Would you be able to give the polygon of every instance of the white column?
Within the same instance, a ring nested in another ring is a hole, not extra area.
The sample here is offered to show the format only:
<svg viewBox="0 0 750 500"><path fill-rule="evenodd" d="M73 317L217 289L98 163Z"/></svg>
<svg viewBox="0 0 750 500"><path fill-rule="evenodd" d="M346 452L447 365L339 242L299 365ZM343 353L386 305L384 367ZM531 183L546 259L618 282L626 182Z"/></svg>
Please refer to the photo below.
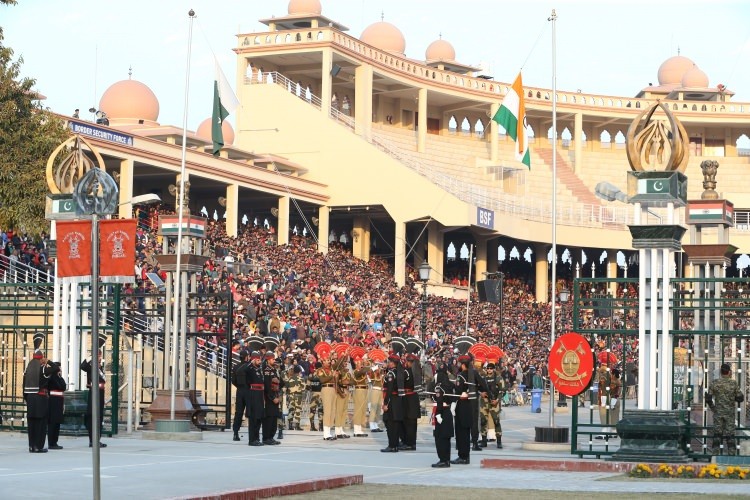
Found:
<svg viewBox="0 0 750 500"><path fill-rule="evenodd" d="M318 251L325 255L328 253L329 224L330 212L330 208L327 206L321 206L318 210Z"/></svg>
<svg viewBox="0 0 750 500"><path fill-rule="evenodd" d="M119 218L132 218L132 203L130 203L133 197L133 187L134 167L132 159L125 159L120 161L119 197Z"/></svg>
<svg viewBox="0 0 750 500"><path fill-rule="evenodd" d="M332 94L332 83L333 79L331 75L332 63L332 49L323 49L322 54L321 81L321 110L326 117L330 114Z"/></svg>
<svg viewBox="0 0 750 500"><path fill-rule="evenodd" d="M406 244L406 223L399 221L395 221L394 261L394 279L399 287L404 286L405 282L405 266Z"/></svg>
<svg viewBox="0 0 750 500"><path fill-rule="evenodd" d="M421 153L425 152L427 129L427 89L423 87L418 90L418 99L417 144L417 151Z"/></svg>
<svg viewBox="0 0 750 500"><path fill-rule="evenodd" d="M279 198L278 205L278 224L277 245L286 245L289 241L289 214L290 200L289 196L283 196Z"/></svg>
<svg viewBox="0 0 750 500"><path fill-rule="evenodd" d="M232 237L237 237L238 233L239 219L238 212L239 184L230 184L226 186L226 207L225 205L226 215L225 223L227 236Z"/></svg>

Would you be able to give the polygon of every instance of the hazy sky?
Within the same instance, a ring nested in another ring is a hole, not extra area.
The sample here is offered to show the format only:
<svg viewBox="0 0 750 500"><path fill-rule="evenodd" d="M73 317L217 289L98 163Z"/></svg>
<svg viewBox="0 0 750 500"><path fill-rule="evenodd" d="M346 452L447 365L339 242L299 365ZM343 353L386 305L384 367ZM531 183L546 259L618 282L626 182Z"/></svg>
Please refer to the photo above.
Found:
<svg viewBox="0 0 750 500"><path fill-rule="evenodd" d="M632 97L650 82L656 84L658 65L678 51L695 62L708 76L710 87L722 83L737 94L733 100L750 102L750 0L695 1L691 0L595 0L529 0L512 2L504 0L322 0L323 15L349 27L349 34L359 37L365 27L381 18L398 26L406 38L406 56L423 61L426 47L441 35L455 47L458 61L467 64L489 63L495 80L511 82L522 65L525 85L552 87L552 25L547 20L553 7L556 11L557 89ZM90 118L87 109L98 105L100 96L113 83L128 78L128 68L132 65L132 78L149 85L160 101L159 123L181 126L183 119L189 22L187 12L191 7L198 13L193 30L188 116L188 128L193 129L210 114L213 81L212 50L217 56L227 77L234 85L236 34L268 29L256 20L287 14L288 0L132 0L125 2L110 0L18 0L18 6L0 6L0 23L5 33L4 43L24 58L23 74L37 79L37 90L47 96L46 106L65 115L80 107L82 118Z"/></svg>

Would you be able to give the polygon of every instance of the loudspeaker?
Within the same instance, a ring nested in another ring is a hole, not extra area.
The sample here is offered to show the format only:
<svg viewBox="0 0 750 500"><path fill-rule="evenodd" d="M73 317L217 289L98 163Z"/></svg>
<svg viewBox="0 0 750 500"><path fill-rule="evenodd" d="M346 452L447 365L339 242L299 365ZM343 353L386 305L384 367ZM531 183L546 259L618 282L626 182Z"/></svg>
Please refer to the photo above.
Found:
<svg viewBox="0 0 750 500"><path fill-rule="evenodd" d="M332 77L336 77L342 69L339 65L335 64L334 63L331 69L330 74Z"/></svg>
<svg viewBox="0 0 750 500"><path fill-rule="evenodd" d="M477 282L477 287L480 302L489 302L495 304L501 303L502 295L502 290L500 290L499 280L485 280Z"/></svg>

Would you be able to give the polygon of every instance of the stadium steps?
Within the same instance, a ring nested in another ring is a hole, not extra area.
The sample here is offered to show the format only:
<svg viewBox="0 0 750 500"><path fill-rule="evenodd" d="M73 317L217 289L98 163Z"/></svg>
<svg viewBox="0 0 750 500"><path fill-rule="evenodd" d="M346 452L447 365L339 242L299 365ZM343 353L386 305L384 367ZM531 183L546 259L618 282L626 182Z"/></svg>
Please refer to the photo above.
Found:
<svg viewBox="0 0 750 500"><path fill-rule="evenodd" d="M553 161L553 154L556 154L557 164L557 177L560 182L569 189L578 202L591 205L600 205L600 201L574 172L569 162L562 156L558 150L550 148L536 147L536 153L551 169Z"/></svg>

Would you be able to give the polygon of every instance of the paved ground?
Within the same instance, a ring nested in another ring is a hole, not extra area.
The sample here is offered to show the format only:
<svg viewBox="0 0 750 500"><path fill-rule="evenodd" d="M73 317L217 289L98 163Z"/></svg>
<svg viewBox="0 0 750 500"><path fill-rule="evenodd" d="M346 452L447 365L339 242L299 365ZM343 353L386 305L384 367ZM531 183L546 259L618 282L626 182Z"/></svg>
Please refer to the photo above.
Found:
<svg viewBox="0 0 750 500"><path fill-rule="evenodd" d="M640 493L639 497L671 492L713 495L726 494L746 495L750 490L748 482L654 481L636 481L611 473L585 473L484 469L480 468L481 458L517 458L560 459L571 458L569 452L526 451L521 449L522 441L533 441L535 425L546 426L549 420L547 413L531 414L528 407L512 407L505 410L503 422L505 450L490 448L480 453L472 453L472 465L438 469L429 467L436 459L429 426L420 427L418 451L383 454L379 452L386 440L384 433L372 434L367 438L352 439L324 442L319 434L306 432L287 433L281 446L255 448L246 446L245 435L240 443L231 441L231 432L207 432L200 442L155 441L143 439L140 432L105 440L110 446L101 452L102 499L159 499L215 493L344 474L362 474L366 485L381 484L438 487L484 488L506 490L509 496L515 490L538 490L532 498L545 498L543 492L582 492L586 497L598 493ZM40 454L28 454L26 434L0 433L0 499L40 498L84 499L92 497L92 461L86 438L61 438L64 450ZM569 425L570 414L557 414L556 425ZM340 492L334 498L346 498L345 491L356 497L357 486ZM441 493L449 490L431 490L430 498L445 498Z"/></svg>

